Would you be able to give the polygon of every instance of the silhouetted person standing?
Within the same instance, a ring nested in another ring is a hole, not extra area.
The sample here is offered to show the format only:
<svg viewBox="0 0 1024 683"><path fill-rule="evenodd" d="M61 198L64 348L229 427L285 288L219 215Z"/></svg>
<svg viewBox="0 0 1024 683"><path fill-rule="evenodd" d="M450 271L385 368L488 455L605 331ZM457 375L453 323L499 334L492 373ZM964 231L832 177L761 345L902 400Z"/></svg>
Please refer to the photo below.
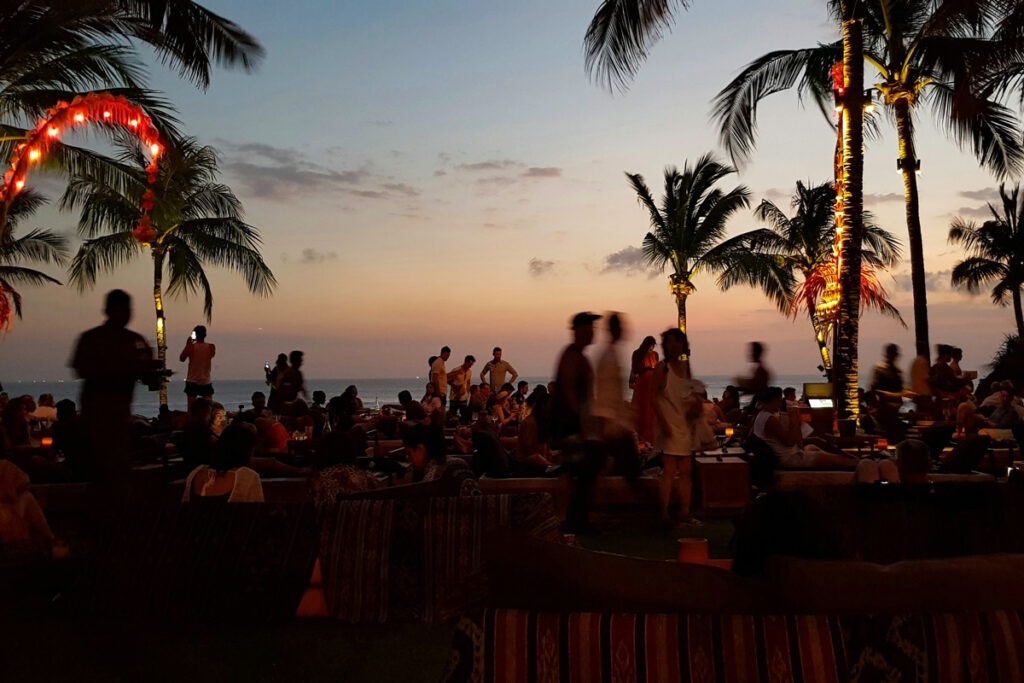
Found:
<svg viewBox="0 0 1024 683"><path fill-rule="evenodd" d="M130 464L131 441L130 436L131 407L136 382L143 380L152 387L159 385L159 363L154 359L152 349L142 336L125 327L132 317L131 298L124 290L114 289L107 295L105 309L107 319L104 324L84 332L78 340L71 363L78 377L83 380L80 401L85 468L89 478L105 489L104 493L116 499L124 496Z"/></svg>
<svg viewBox="0 0 1024 683"><path fill-rule="evenodd" d="M596 476L602 468L604 458L598 443L594 439L592 411L594 392L594 372L583 351L594 340L593 322L601 317L585 311L574 316L571 323L573 342L563 351L557 367L552 406L552 427L557 446L562 450L564 464L572 479L565 528L567 532L586 534L594 531L589 522L589 510Z"/></svg>
<svg viewBox="0 0 1024 683"><path fill-rule="evenodd" d="M179 357L180 362L188 361L188 369L186 381L185 392L188 398L188 407L190 410L197 396L212 399L214 392L211 377L212 360L216 353L215 345L206 342L207 330L205 326L201 325L195 327Z"/></svg>

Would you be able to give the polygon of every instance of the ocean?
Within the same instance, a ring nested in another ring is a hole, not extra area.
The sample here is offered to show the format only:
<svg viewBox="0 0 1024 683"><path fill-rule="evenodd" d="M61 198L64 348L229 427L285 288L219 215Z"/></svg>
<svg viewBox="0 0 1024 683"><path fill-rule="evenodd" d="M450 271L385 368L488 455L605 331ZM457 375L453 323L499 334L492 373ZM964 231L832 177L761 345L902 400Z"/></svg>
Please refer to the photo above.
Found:
<svg viewBox="0 0 1024 683"><path fill-rule="evenodd" d="M408 389L417 400L423 396L426 378L306 379L308 391L323 390L329 398L341 394L347 386L354 385L358 388L359 396L366 407L373 407L387 403L397 403L398 392ZM258 390L268 394L268 387L263 380L216 380L214 399L224 405L228 411L237 410L240 405L250 407L252 394ZM78 381L28 382L5 382L2 389L11 397L27 394L37 398L40 394L51 393L57 401L67 398L77 402L79 391ZM134 414L153 417L158 413L159 399L157 392L151 392L143 385L137 385L133 407ZM710 375L697 378L706 383L710 397L720 397L725 387L734 382L734 376ZM187 405L183 380L173 380L168 391L169 405L172 410L185 410ZM782 387L793 386L800 392L804 382L821 382L820 375L783 375L775 377L775 384ZM536 377L520 377L533 387L538 383L547 383L550 378ZM632 393L626 388L627 399Z"/></svg>

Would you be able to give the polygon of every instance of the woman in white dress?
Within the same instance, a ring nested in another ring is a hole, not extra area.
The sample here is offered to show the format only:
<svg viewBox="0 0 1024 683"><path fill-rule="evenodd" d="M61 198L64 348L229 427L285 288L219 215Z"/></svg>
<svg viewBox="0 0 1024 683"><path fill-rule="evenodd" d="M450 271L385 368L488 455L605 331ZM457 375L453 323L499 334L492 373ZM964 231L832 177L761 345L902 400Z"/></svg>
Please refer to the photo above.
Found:
<svg viewBox="0 0 1024 683"><path fill-rule="evenodd" d="M663 470L660 486L660 504L662 521L666 524L674 523L668 511L672 495L673 482L677 481L680 500L680 523L700 526L700 522L690 514L693 453L702 446L698 427L703 421L703 407L698 393L702 386L691 378L688 356L689 348L685 334L675 327L662 334L663 360L655 367L651 387L656 426L655 447L662 455Z"/></svg>

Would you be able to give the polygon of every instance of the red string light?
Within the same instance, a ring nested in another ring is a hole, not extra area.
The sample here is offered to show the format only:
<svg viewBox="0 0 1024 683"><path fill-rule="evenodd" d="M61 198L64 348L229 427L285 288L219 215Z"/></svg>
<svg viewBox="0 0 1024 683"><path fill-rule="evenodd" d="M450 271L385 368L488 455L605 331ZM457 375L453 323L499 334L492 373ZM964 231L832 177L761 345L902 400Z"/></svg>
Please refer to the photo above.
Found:
<svg viewBox="0 0 1024 683"><path fill-rule="evenodd" d="M24 188L30 163L40 161L49 150L51 144L59 139L62 133L74 124L83 124L90 121L106 125L117 125L131 128L147 151L151 153L152 162L145 168L148 184L156 183L157 164L156 158L162 151L157 130L141 108L122 97L104 93L93 93L75 98L70 102L61 102L47 111L46 118L38 121L35 129L27 132L25 142L18 144L10 161L12 169L3 174L3 185L0 189L0 203L5 211L9 209L15 195ZM133 234L140 243L148 244L158 235L152 226L149 214L154 205L155 197L148 189L141 204L142 215ZM0 326L7 319L0 313ZM6 300L5 296L0 293L0 300Z"/></svg>

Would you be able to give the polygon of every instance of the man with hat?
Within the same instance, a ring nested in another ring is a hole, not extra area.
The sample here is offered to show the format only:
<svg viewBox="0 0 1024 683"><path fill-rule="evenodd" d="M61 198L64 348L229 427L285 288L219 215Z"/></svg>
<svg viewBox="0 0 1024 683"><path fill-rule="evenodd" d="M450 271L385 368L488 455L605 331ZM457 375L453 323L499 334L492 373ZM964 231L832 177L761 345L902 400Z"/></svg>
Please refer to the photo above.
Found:
<svg viewBox="0 0 1024 683"><path fill-rule="evenodd" d="M569 497L565 530L574 533L588 533L594 531L589 522L589 510L596 476L602 468L603 457L598 443L586 441L585 436L597 436L586 432L586 428L591 427L591 411L594 392L594 372L583 351L594 339L593 323L602 317L589 312L580 312L571 319L572 341L561 354L555 373L555 387L552 403L552 433L556 446L562 449L564 464L571 476L572 486Z"/></svg>

